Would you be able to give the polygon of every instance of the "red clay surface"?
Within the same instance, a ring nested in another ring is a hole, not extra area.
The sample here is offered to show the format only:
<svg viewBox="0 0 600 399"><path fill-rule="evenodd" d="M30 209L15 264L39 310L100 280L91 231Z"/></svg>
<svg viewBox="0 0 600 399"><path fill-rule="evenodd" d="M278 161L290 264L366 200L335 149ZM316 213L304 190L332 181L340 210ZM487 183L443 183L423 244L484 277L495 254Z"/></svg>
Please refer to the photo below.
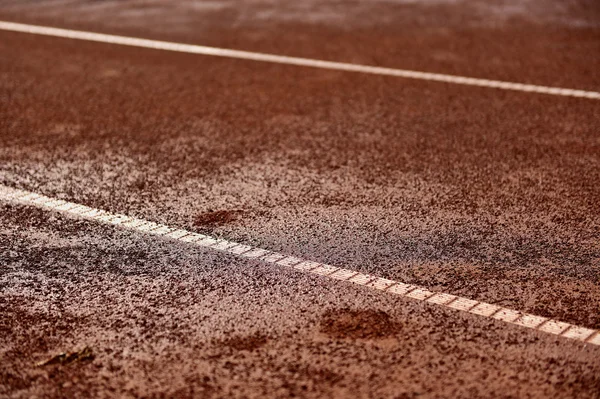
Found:
<svg viewBox="0 0 600 399"><path fill-rule="evenodd" d="M226 238L590 327L600 329L600 102L215 58L0 32L0 183ZM600 349L412 301L165 242L14 205L0 204L0 336L0 394L12 397L116 396L289 397L600 397ZM592 90L600 89L600 23L594 2L499 2L495 4L450 2L348 2L341 17L336 2L306 3L306 13L280 2L161 2L139 9L140 2L0 2L0 19L352 62ZM95 360L35 368L35 362L87 346L95 351Z"/></svg>

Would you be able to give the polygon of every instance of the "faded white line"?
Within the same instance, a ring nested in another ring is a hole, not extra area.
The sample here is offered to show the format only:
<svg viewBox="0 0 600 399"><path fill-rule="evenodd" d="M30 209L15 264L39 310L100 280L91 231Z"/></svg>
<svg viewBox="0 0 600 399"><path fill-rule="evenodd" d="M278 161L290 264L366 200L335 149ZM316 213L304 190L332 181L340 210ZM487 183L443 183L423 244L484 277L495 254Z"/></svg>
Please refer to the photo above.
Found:
<svg viewBox="0 0 600 399"><path fill-rule="evenodd" d="M265 62L318 68L406 78L455 84L543 94L594 99L600 99L600 92L537 85L468 77L400 69L355 64L286 56L196 45L178 43L98 33L0 21L0 30L98 42L186 53L233 58Z"/></svg>
<svg viewBox="0 0 600 399"><path fill-rule="evenodd" d="M201 234L119 214L112 213L78 204L52 198L27 191L0 185L0 200L12 202L61 212L67 215L78 217L101 223L114 225L124 229L157 236L195 246L208 248L248 259L256 259L285 268L352 283L376 290L474 314L486 318L490 318L531 329L600 346L600 331L586 328L478 301L449 294L430 291L425 288L312 261L234 242L215 238Z"/></svg>

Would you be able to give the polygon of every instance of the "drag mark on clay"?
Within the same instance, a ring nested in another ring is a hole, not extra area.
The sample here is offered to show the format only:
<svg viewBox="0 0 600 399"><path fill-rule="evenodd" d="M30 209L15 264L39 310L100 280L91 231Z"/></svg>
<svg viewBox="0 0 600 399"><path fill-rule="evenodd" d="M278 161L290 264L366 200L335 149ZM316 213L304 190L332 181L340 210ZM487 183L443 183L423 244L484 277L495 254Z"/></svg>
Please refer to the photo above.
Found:
<svg viewBox="0 0 600 399"><path fill-rule="evenodd" d="M320 276L330 279L340 280L383 292L458 310L558 336L600 346L600 331L586 328L511 309L450 294L430 291L425 288L312 261L197 233L119 214L112 213L71 202L52 198L27 191L0 185L0 200L22 204L48 210L61 212L71 217L81 218L105 224L194 246L216 250L243 258L257 260L291 270ZM348 320L333 320L322 327L329 331L361 331L360 326L348 325ZM376 320L383 328L388 322L383 315L367 315L366 320L370 323Z"/></svg>
<svg viewBox="0 0 600 399"><path fill-rule="evenodd" d="M552 95L593 99L600 100L600 92L519 83L426 72L355 64L254 52L230 49L178 43L90 32L0 21L0 30L104 43L129 46L159 50L248 60L325 69L396 77L480 87Z"/></svg>

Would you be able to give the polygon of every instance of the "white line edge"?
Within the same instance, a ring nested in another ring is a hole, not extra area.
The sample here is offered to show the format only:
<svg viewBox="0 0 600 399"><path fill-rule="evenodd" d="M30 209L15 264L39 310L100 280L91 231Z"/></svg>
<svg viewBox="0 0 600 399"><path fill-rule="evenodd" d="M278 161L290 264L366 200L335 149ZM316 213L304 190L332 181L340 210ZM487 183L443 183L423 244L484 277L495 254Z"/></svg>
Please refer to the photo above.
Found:
<svg viewBox="0 0 600 399"><path fill-rule="evenodd" d="M443 74L365 65L312 59L246 51L170 42L74 30L2 21L0 21L0 30L57 37L153 49L232 58L274 63L371 74L439 82L525 92L529 92L552 95L593 99L600 100L600 92L544 86Z"/></svg>
<svg viewBox="0 0 600 399"><path fill-rule="evenodd" d="M66 201L56 199L28 191L8 187L0 184L0 200L61 212L69 216L82 218L100 223L113 225L128 230L162 237L185 244L217 250L243 258L254 259L301 272L349 282L376 290L409 298L448 308L458 310L558 336L600 346L600 331L518 311L446 293L429 291L425 288L308 260L201 234L119 214L109 212Z"/></svg>

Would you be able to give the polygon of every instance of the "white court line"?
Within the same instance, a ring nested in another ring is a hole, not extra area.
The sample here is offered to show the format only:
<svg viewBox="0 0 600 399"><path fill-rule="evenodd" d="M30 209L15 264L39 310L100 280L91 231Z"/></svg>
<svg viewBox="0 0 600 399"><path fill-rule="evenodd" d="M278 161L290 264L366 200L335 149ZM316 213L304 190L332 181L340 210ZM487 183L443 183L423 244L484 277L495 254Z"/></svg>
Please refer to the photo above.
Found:
<svg viewBox="0 0 600 399"><path fill-rule="evenodd" d="M17 203L60 212L67 215L78 217L105 224L111 224L131 231L160 236L189 245L216 250L247 259L255 259L287 269L321 276L325 278L345 281L376 290L466 312L554 335L600 346L600 331L586 328L478 301L449 294L430 291L424 288L308 260L234 242L215 238L182 229L173 228L153 222L112 213L65 201L55 199L27 191L0 185L0 200Z"/></svg>
<svg viewBox="0 0 600 399"><path fill-rule="evenodd" d="M355 64L286 56L196 45L185 44L89 32L0 21L0 30L98 42L170 51L258 61L335 70L381 75L465 85L544 94L595 99L600 99L600 92L535 85L451 75Z"/></svg>

